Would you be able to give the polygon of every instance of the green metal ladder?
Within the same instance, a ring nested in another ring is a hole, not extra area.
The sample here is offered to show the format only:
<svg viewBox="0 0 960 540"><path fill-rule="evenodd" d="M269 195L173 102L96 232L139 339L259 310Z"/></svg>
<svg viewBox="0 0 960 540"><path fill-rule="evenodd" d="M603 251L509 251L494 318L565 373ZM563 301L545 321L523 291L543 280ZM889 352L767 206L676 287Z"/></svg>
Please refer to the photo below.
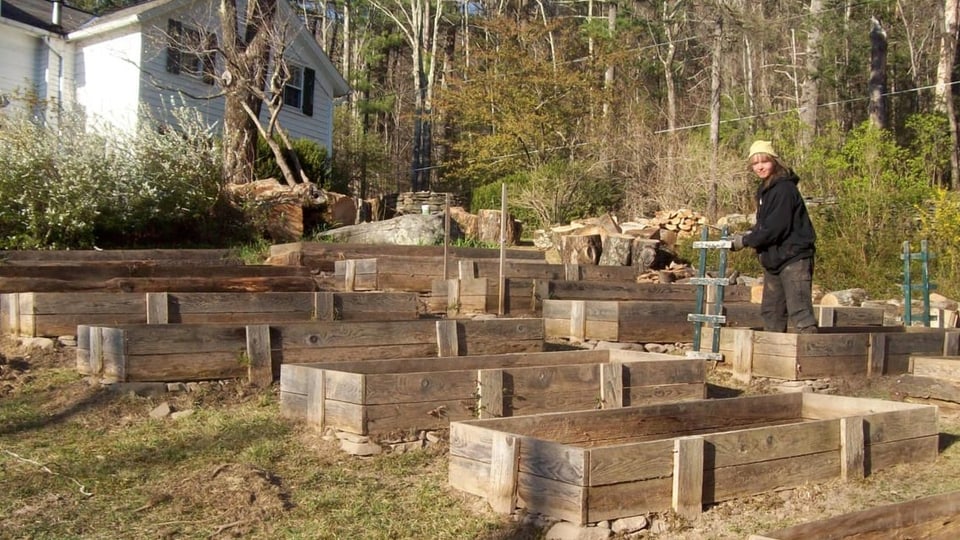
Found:
<svg viewBox="0 0 960 540"><path fill-rule="evenodd" d="M718 276L726 276L729 250L732 246L732 241L728 239L728 227L721 228L721 240L709 240L709 226L704 225L701 232L701 240L693 242L692 247L699 250L699 262L696 276L689 281L697 287L696 296L696 312L688 315L688 321L694 322L693 343L693 350L688 352L687 356L720 361L724 360L719 351L720 339L720 329L726 322L726 318L723 314L724 288L730 284L729 277L708 277L706 268L707 262L707 253L709 249L719 249L719 261ZM704 324L710 324L713 330L712 335L712 344L710 352L701 351L702 328ZM712 314L704 313L707 303L706 290L711 284L717 288L713 304Z"/></svg>
<svg viewBox="0 0 960 540"><path fill-rule="evenodd" d="M936 288L936 284L930 282L929 269L929 260L935 257L928 250L927 240L922 240L920 252L912 254L909 241L904 241L901 258L904 262L903 273L904 278L903 285L904 303L903 320L904 326L911 326L913 322L912 309L912 290L920 290L923 302L923 312L921 320L925 327L930 327L930 291ZM921 283L913 285L911 277L911 263L919 259L921 266Z"/></svg>

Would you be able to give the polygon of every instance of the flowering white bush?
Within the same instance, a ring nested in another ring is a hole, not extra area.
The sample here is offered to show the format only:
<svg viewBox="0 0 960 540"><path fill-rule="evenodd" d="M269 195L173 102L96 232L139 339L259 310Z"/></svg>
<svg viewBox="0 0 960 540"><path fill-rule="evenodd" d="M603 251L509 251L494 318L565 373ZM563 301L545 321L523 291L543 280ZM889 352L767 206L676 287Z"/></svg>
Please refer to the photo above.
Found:
<svg viewBox="0 0 960 540"><path fill-rule="evenodd" d="M193 110L180 109L175 112L178 129L143 129L134 136L108 129L86 132L81 117L65 116L56 129L41 125L25 115L4 117L0 129L0 249L88 248L104 236L113 241L128 237L132 242L170 240L164 237L199 221L211 220L220 199L220 154L213 135Z"/></svg>

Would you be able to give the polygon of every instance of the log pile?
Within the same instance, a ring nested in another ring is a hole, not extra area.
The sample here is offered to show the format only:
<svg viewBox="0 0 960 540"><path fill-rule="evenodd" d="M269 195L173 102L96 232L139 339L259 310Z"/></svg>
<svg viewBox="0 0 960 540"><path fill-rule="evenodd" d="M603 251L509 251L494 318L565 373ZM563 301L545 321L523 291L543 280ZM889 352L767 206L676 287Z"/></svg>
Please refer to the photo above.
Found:
<svg viewBox="0 0 960 540"><path fill-rule="evenodd" d="M677 210L665 210L656 212L650 223L668 231L676 232L680 236L687 236L695 233L699 233L701 226L707 223L706 218L697 212L687 209L679 209Z"/></svg>

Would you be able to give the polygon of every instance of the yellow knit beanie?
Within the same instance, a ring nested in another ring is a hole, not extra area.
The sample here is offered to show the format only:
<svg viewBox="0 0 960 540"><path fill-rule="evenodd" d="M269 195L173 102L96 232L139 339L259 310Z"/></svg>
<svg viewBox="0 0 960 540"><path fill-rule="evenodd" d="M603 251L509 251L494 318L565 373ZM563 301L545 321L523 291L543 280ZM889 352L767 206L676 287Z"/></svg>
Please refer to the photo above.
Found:
<svg viewBox="0 0 960 540"><path fill-rule="evenodd" d="M757 140L751 144L748 154L748 160L757 154L766 154L774 158L779 158L779 156L774 149L771 141Z"/></svg>

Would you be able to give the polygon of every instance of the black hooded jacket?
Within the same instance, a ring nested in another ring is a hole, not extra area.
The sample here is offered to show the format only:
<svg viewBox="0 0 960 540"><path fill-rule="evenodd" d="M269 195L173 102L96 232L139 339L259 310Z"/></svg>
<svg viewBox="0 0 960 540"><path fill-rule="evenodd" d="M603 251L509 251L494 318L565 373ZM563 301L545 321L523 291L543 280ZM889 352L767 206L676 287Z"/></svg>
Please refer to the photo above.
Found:
<svg viewBox="0 0 960 540"><path fill-rule="evenodd" d="M797 185L799 178L793 171L789 169L759 186L756 195L757 209L756 224L753 229L743 236L743 245L755 248L764 269L774 274L778 274L784 266L797 260L814 257L816 236L814 228Z"/></svg>

